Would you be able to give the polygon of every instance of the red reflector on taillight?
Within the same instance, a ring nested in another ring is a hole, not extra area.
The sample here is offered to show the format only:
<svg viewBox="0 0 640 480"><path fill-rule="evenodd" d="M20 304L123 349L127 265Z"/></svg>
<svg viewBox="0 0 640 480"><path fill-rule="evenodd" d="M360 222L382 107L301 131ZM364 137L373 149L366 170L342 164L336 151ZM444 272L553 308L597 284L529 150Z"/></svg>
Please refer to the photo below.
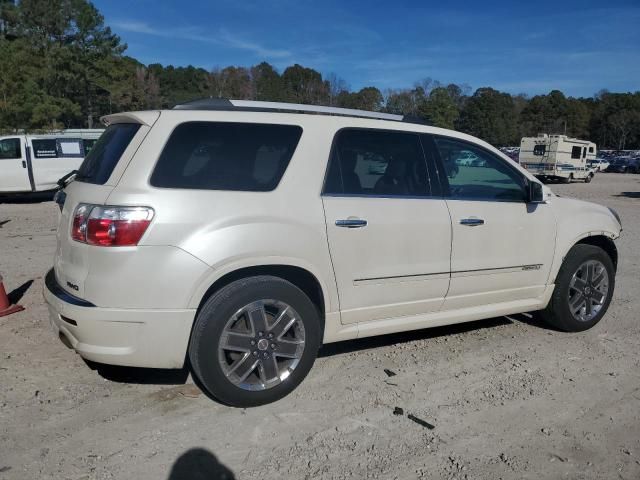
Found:
<svg viewBox="0 0 640 480"><path fill-rule="evenodd" d="M130 221L122 220L100 219L89 218L87 229L87 244L106 246L133 246L137 245L150 223L150 220L134 220Z"/></svg>
<svg viewBox="0 0 640 480"><path fill-rule="evenodd" d="M73 224L72 239L97 246L134 246L138 244L151 222L154 213L151 208L141 207L121 207L80 205L76 211ZM79 210L86 208L86 212Z"/></svg>

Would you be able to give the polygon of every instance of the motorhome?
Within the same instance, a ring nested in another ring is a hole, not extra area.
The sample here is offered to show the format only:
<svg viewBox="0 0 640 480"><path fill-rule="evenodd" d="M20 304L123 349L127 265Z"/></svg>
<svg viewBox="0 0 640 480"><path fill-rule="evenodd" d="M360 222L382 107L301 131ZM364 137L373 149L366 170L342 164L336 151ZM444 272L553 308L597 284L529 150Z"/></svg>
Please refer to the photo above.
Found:
<svg viewBox="0 0 640 480"><path fill-rule="evenodd" d="M519 155L519 163L525 168L542 181L554 180L569 183L574 180L582 180L587 183L591 181L596 171L589 164L596 159L596 144L590 141L571 138L565 135L556 135L540 134L536 137L522 137Z"/></svg>
<svg viewBox="0 0 640 480"><path fill-rule="evenodd" d="M99 129L83 130L75 129L46 134L20 134L4 136L0 136L0 194L36 192L54 190L59 179L73 170L78 168L103 131Z"/></svg>

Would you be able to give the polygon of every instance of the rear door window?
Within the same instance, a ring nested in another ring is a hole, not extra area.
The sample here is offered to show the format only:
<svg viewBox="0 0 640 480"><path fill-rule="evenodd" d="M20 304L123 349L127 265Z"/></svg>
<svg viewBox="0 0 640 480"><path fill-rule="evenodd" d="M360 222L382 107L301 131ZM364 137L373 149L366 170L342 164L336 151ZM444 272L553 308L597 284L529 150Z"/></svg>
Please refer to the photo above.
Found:
<svg viewBox="0 0 640 480"><path fill-rule="evenodd" d="M412 197L433 195L424 155L418 134L370 129L344 129L336 134L323 194L334 195L373 196L405 196Z"/></svg>
<svg viewBox="0 0 640 480"><path fill-rule="evenodd" d="M176 127L161 154L150 180L152 186L164 188L247 191L271 191L277 187L293 155L302 133L302 128L298 126L284 125L219 122L186 122Z"/></svg>
<svg viewBox="0 0 640 480"><path fill-rule="evenodd" d="M104 184L109 178L123 153L139 129L141 125L132 123L120 123L110 125L99 138L81 165L76 180L88 183L97 184Z"/></svg>
<svg viewBox="0 0 640 480"><path fill-rule="evenodd" d="M6 139L0 140L0 159L18 159L22 157L21 153L20 138L10 138Z"/></svg>

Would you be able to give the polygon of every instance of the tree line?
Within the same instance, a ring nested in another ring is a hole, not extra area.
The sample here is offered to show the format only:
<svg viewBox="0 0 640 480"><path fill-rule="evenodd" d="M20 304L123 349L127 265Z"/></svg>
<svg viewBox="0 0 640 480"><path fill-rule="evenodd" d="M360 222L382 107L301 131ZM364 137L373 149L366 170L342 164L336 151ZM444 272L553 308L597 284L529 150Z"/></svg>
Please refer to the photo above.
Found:
<svg viewBox="0 0 640 480"><path fill-rule="evenodd" d="M202 97L217 97L325 105L402 114L420 118L435 126L463 131L479 137L497 146L518 145L521 137L541 133L561 133L594 141L602 148L640 149L640 93L613 93L603 90L588 98L567 97L559 90L531 97L524 94L512 95L486 86L473 91L468 85L446 84L427 78L416 83L413 88L381 90L371 85L354 92L337 74L324 75L313 69L296 64L279 71L266 62L250 67L230 66L208 70L191 66L177 67L158 64L145 65L125 54L127 46L104 22L104 18L92 3L84 0L0 0L0 130L33 130L96 127L100 116L118 111L169 108L176 104Z"/></svg>

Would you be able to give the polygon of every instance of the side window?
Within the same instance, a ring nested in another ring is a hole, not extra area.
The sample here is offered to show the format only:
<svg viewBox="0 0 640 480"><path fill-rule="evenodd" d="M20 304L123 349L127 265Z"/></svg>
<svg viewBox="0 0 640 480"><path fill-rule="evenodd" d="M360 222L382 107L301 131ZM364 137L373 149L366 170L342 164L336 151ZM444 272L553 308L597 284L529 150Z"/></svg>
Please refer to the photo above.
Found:
<svg viewBox="0 0 640 480"><path fill-rule="evenodd" d="M377 130L353 129L343 129L337 133L333 148L324 189L324 194L372 196L431 196L428 171L418 134Z"/></svg>
<svg viewBox="0 0 640 480"><path fill-rule="evenodd" d="M594 153L594 148L593 146L589 146L589 150L588 148L589 153Z"/></svg>
<svg viewBox="0 0 640 480"><path fill-rule="evenodd" d="M586 158L587 151L586 147L583 147L582 153L582 157L583 159Z"/></svg>
<svg viewBox="0 0 640 480"><path fill-rule="evenodd" d="M574 146L572 147L571 158L574 159L580 159L581 157L581 147L579 146Z"/></svg>
<svg viewBox="0 0 640 480"><path fill-rule="evenodd" d="M32 139L33 153L35 158L54 158L58 157L57 145L55 139Z"/></svg>
<svg viewBox="0 0 640 480"><path fill-rule="evenodd" d="M151 185L156 187L213 190L258 191L270 191L275 189L283 175L296 148L302 133L301 127L292 125L257 124L218 122L187 122L177 126L169 138L161 154L150 180Z"/></svg>
<svg viewBox="0 0 640 480"><path fill-rule="evenodd" d="M442 137L436 137L435 142L448 179L450 197L460 199L500 201L525 201L524 179L516 170L512 168L503 160L481 148L460 140Z"/></svg>
<svg viewBox="0 0 640 480"><path fill-rule="evenodd" d="M536 156L543 156L545 153L546 149L546 145L542 144L543 145L535 145L534 147L533 154Z"/></svg>
<svg viewBox="0 0 640 480"><path fill-rule="evenodd" d="M65 139L56 139L58 152L59 157L63 157L80 158L84 156L82 150L82 141L79 139Z"/></svg>
<svg viewBox="0 0 640 480"><path fill-rule="evenodd" d="M0 140L0 159L18 159L22 158L21 151L20 139L16 138L11 138Z"/></svg>

